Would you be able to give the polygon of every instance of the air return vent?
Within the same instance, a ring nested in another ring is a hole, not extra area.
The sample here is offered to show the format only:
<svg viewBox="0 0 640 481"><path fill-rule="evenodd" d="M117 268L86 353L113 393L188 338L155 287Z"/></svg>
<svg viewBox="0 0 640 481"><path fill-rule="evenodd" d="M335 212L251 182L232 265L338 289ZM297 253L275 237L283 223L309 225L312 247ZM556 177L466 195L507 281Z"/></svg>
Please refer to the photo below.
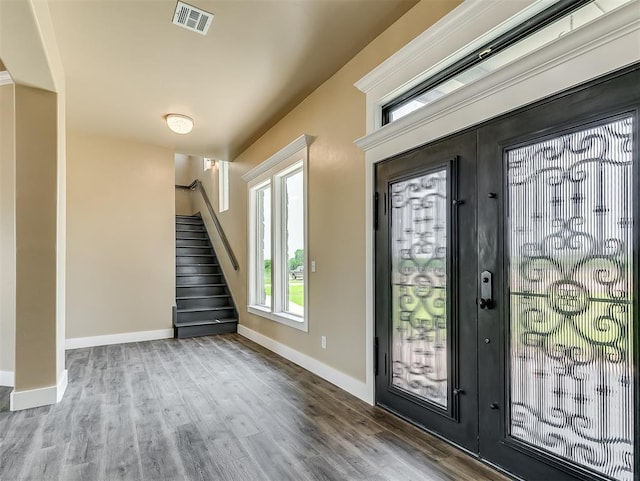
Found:
<svg viewBox="0 0 640 481"><path fill-rule="evenodd" d="M193 31L203 35L206 35L213 19L214 15L180 1L178 1L176 7L173 19L173 24L180 26L191 31Z"/></svg>

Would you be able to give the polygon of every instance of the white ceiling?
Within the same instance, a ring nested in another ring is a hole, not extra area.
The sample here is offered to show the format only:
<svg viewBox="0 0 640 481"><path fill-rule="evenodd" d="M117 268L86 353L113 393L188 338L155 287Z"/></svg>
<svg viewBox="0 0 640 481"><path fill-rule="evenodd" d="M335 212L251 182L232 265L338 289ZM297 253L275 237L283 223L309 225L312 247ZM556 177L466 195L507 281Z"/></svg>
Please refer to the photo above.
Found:
<svg viewBox="0 0 640 481"><path fill-rule="evenodd" d="M417 2L413 0L195 0L188 2L215 15L208 36L202 36L171 24L176 2L171 0L50 0L50 10L66 76L67 98L67 119L69 128L129 138L173 148L177 152L209 156L230 160L349 60L362 48ZM189 115L196 121L192 134L181 136L168 131L162 116L172 112Z"/></svg>

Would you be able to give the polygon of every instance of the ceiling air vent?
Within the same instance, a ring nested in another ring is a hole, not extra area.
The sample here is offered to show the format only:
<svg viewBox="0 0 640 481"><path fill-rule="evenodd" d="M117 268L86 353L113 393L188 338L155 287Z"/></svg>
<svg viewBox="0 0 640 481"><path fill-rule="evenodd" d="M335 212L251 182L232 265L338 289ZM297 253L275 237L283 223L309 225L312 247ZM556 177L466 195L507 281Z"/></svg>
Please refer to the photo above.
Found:
<svg viewBox="0 0 640 481"><path fill-rule="evenodd" d="M180 26L191 31L193 31L203 35L206 35L213 19L214 15L210 13L197 8L180 1L178 0L173 18L173 24Z"/></svg>

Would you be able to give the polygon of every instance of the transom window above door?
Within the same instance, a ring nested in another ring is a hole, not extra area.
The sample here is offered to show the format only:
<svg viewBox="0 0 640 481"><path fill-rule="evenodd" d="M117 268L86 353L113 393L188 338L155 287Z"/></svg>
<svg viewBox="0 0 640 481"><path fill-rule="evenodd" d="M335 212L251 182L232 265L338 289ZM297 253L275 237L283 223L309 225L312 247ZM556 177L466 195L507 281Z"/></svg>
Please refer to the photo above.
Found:
<svg viewBox="0 0 640 481"><path fill-rule="evenodd" d="M588 24L615 9L634 0L560 0L532 17L524 19L520 24L475 48L467 54L466 49L451 56L449 64L432 73L424 80L414 87L382 106L382 126L391 123L433 102L502 68L506 65L531 53L565 35Z"/></svg>

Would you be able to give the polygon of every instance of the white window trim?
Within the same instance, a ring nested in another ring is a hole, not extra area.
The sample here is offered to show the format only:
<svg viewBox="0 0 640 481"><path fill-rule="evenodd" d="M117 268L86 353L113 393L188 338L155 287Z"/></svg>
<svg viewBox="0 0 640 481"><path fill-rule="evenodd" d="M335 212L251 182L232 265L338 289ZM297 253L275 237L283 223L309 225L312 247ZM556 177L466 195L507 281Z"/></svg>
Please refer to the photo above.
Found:
<svg viewBox="0 0 640 481"><path fill-rule="evenodd" d="M255 243L257 236L257 210L255 209L257 193L260 190L268 186L272 188L271 179L268 179L255 182L249 189L249 213L248 217L249 221L249 227L248 258L249 262L248 277L248 287L247 291L248 297L248 302L256 309L262 312L272 312L267 307L259 304L254 304L254 288L256 284L256 273L254 267L256 263L256 257L257 249ZM273 259L272 264L273 267Z"/></svg>
<svg viewBox="0 0 640 481"><path fill-rule="evenodd" d="M309 286L308 253L308 147L315 138L308 135L303 135L242 176L247 183L248 191L248 230L249 234L248 251L249 268L248 273L248 301L247 312L277 322L308 333L309 318L308 299ZM304 318L282 311L279 298L276 294L276 285L283 285L285 280L275 267L277 262L282 262L276 257L281 253L274 247L281 245L282 233L278 226L282 227L283 207L282 202L275 196L281 196L281 179L302 166L303 175L304 251L305 278L304 283ZM255 271L254 267L256 256L255 250L256 228L255 191L268 184L271 186L272 227L271 231L272 259L272 304L271 309L265 306L252 304L253 288L255 281ZM280 206L279 212L276 206Z"/></svg>
<svg viewBox="0 0 640 481"><path fill-rule="evenodd" d="M366 368L367 402L375 403L374 350L374 314L375 302L374 287L373 200L375 163L551 95L636 62L640 61L640 11L638 0L625 5L570 33L474 83L468 85L386 126L381 126L381 111L384 104L414 86L436 69L448 64L468 46L476 47L514 26L550 4L545 0L501 0L493 1L467 0L355 84L366 96L366 135L355 142L365 153L365 245L366 267L365 278Z"/></svg>

